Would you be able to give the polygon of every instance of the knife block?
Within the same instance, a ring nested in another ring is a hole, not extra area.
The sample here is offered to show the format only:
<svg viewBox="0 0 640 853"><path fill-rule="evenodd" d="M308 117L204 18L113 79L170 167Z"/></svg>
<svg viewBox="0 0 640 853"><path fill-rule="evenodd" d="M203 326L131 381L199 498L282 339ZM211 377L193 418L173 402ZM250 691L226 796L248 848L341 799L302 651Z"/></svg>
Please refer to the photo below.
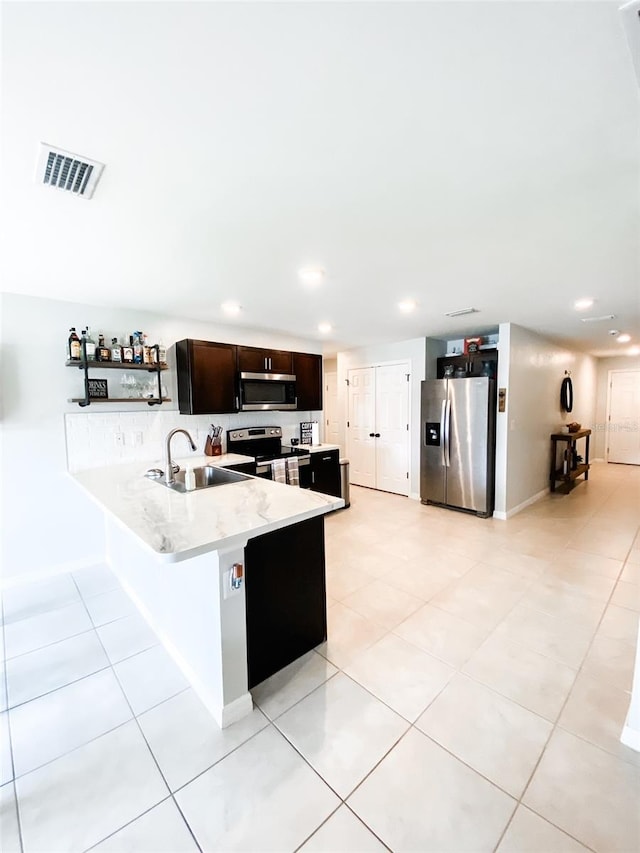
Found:
<svg viewBox="0 0 640 853"><path fill-rule="evenodd" d="M213 439L209 436L207 436L204 451L206 456L220 456L222 453L222 445L220 439Z"/></svg>

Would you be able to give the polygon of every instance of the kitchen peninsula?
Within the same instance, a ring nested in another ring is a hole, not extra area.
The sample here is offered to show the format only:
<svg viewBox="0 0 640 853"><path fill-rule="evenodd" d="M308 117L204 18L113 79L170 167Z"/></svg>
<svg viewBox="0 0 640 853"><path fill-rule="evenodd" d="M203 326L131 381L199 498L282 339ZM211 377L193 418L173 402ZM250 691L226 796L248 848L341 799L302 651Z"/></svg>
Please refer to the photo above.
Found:
<svg viewBox="0 0 640 853"><path fill-rule="evenodd" d="M316 587L319 583L324 597L324 514L345 505L340 498L250 476L238 482L181 493L143 476L151 464L142 462L88 470L71 475L105 513L107 555L111 568L221 727L225 727L249 713L253 707L249 687L258 682L251 679L247 661L247 637L252 635L252 613L257 615L258 631L278 631L272 618L304 615L278 605L277 585L304 608L310 584L305 573L315 564ZM190 456L187 465L216 464L224 467L252 460L229 454L214 458ZM234 565L246 566L246 591L244 580L235 589L232 583ZM277 648L284 639L275 637L272 643L254 643L254 647ZM276 602L270 624L268 610ZM262 672L262 664L255 665L255 672Z"/></svg>

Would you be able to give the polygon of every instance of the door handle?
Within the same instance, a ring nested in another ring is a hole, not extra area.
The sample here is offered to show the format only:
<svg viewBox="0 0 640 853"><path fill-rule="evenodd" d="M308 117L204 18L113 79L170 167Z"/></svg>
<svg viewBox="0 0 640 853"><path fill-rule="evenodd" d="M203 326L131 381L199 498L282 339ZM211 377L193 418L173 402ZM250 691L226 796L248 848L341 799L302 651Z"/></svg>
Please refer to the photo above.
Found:
<svg viewBox="0 0 640 853"><path fill-rule="evenodd" d="M450 400L446 400L445 423L445 433L446 437L445 454L445 465L450 468L451 462L451 456L450 447L451 443L450 439L451 421L451 404Z"/></svg>
<svg viewBox="0 0 640 853"><path fill-rule="evenodd" d="M447 401L442 399L441 413L440 430L441 463L442 467L446 467L446 421Z"/></svg>
<svg viewBox="0 0 640 853"><path fill-rule="evenodd" d="M369 434L369 437L375 437L375 435L373 432Z"/></svg>
<svg viewBox="0 0 640 853"><path fill-rule="evenodd" d="M375 437L377 438L381 437L380 433L375 433Z"/></svg>

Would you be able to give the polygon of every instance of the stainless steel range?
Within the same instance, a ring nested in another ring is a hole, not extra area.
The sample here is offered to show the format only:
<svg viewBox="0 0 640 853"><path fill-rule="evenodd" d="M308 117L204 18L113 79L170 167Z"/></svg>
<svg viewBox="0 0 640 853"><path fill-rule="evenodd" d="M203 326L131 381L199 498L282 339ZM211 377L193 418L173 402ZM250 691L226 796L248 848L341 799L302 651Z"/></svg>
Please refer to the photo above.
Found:
<svg viewBox="0 0 640 853"><path fill-rule="evenodd" d="M280 460L296 459L298 463L299 479L300 488L311 488L311 458L308 449L299 446L293 447L282 444L282 428L276 426L233 429L227 431L227 452L241 454L256 457L256 475L268 479L274 479L273 473L274 469L273 462Z"/></svg>

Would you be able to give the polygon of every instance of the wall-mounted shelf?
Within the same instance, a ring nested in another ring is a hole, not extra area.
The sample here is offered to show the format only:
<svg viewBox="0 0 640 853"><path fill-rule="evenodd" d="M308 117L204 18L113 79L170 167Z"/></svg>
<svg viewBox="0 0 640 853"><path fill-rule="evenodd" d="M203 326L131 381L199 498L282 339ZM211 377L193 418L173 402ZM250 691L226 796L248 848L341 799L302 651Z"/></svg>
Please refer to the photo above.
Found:
<svg viewBox="0 0 640 853"><path fill-rule="evenodd" d="M91 403L138 403L145 402L149 405L158 405L167 402L171 402L171 398L166 397L158 398L133 397L123 398L116 398L112 397L106 398L98 398L90 397L88 404L84 398L68 398L67 402L72 403L76 403L81 406L85 406Z"/></svg>
<svg viewBox="0 0 640 853"><path fill-rule="evenodd" d="M171 402L171 399L162 395L161 372L167 369L167 365L163 363L147 364L142 363L114 362L91 360L86 360L86 351L83 351L84 358L79 361L69 359L65 363L65 367L73 367L84 371L84 380L85 394L83 398L70 398L67 402L76 403L81 407L86 407L92 403L135 403L146 402L149 406L160 405L164 402ZM128 397L124 398L106 397L91 397L89 391L89 370L116 369L126 371L133 371L140 370L157 374L158 383L157 388L158 394L154 397ZM155 345L156 357L158 356L159 346Z"/></svg>
<svg viewBox="0 0 640 853"><path fill-rule="evenodd" d="M165 371L169 367L165 364L146 364L122 362L113 362L93 360L83 361L67 360L64 365L70 367L75 367L79 369L84 369L85 365L89 368L131 370L143 370L149 372Z"/></svg>

